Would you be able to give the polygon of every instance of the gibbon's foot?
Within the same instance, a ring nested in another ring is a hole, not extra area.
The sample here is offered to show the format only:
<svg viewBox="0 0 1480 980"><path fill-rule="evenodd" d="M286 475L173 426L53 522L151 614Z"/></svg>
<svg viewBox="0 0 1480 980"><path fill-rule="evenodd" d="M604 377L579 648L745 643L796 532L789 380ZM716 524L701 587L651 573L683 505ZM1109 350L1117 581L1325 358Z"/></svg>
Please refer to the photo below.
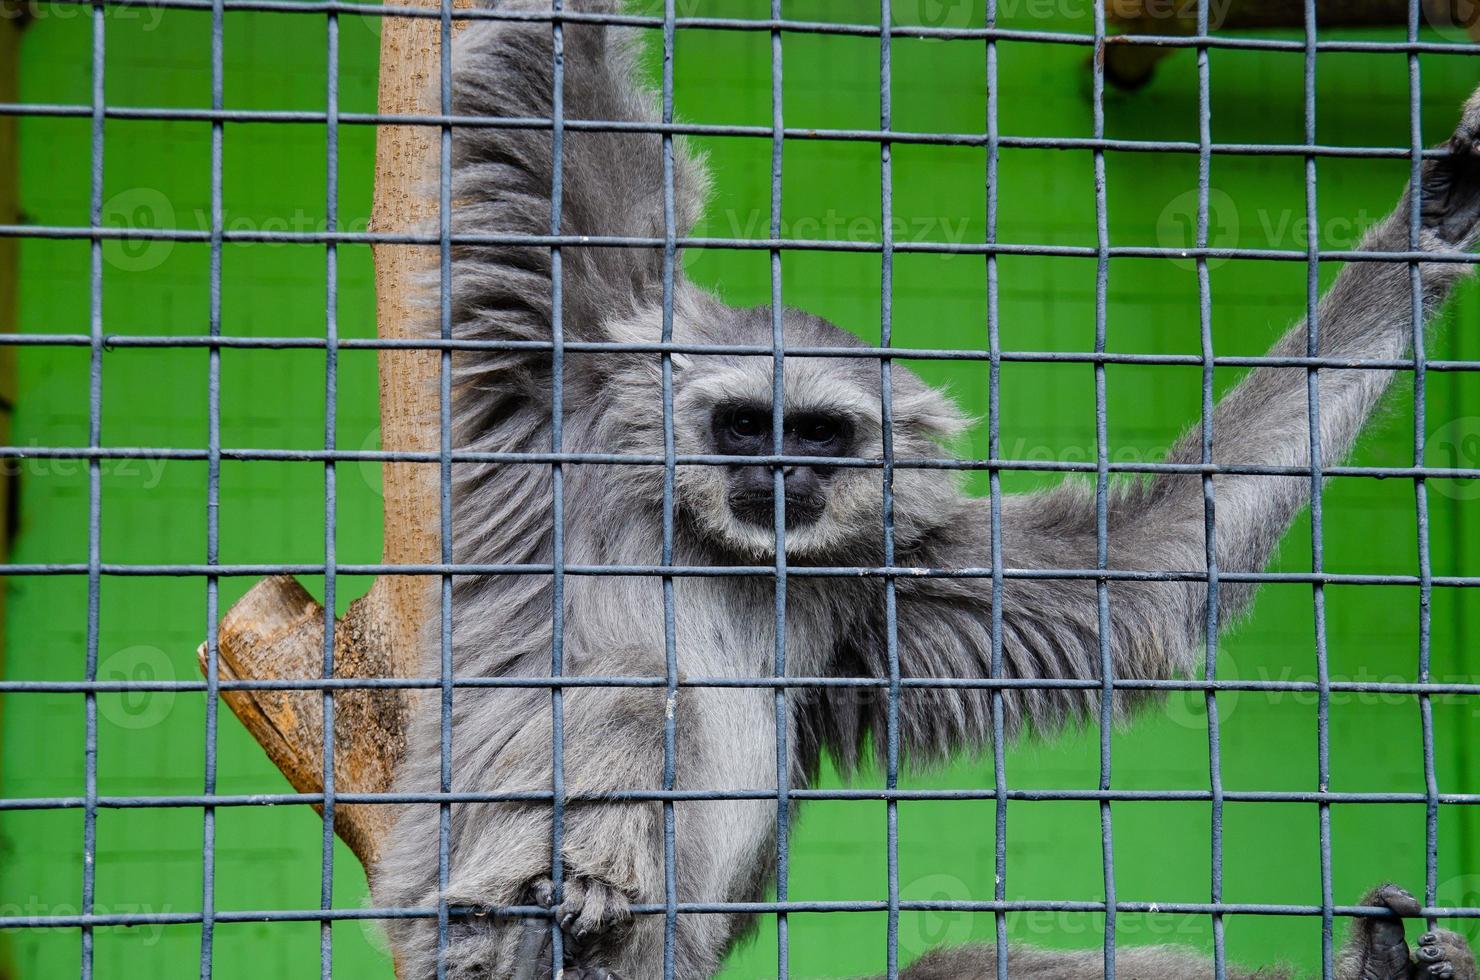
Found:
<svg viewBox="0 0 1480 980"><path fill-rule="evenodd" d="M1408 891L1394 884L1384 884L1373 889L1360 901L1363 906L1387 907L1398 917L1359 919L1353 927L1350 937L1342 953L1342 968L1339 973L1343 980L1477 980L1475 959L1464 938L1452 932L1437 929L1424 934L1411 954L1405 939L1402 918L1415 918L1421 911L1421 905Z"/></svg>
<svg viewBox="0 0 1480 980"><path fill-rule="evenodd" d="M1436 930L1420 936L1418 949L1413 952L1413 980L1427 980L1432 977L1441 980L1475 980L1477 973L1475 957L1464 938L1455 933L1445 930Z"/></svg>
<svg viewBox="0 0 1480 980"><path fill-rule="evenodd" d="M1472 241L1480 224L1480 89L1466 102L1460 123L1448 142L1449 156L1427 161L1423 167L1421 217L1424 228L1435 233L1445 242L1452 245L1463 245Z"/></svg>
<svg viewBox="0 0 1480 980"><path fill-rule="evenodd" d="M554 884L550 879L541 879L530 888L533 903L552 909L564 935L564 974L567 980L622 980L619 976L596 962L620 948L630 927L632 918L627 897L618 890L594 878L576 876L565 880L563 900L556 906ZM544 976L538 970L541 966L547 973L551 956L547 939L542 945L534 978Z"/></svg>

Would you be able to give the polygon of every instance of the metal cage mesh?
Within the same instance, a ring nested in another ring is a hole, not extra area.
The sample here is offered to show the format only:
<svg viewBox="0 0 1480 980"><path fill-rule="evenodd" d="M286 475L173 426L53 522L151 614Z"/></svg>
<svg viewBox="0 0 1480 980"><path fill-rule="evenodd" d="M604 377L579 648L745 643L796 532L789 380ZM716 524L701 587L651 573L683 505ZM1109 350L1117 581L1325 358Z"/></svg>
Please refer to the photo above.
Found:
<svg viewBox="0 0 1480 980"><path fill-rule="evenodd" d="M1197 55L1198 142L1107 138L1103 57L1093 58L1093 131L1089 137L1009 137L998 130L999 43L1076 45L1100 54L1108 41L1104 10L1097 2L1090 34L1000 29L993 0L980 27L950 28L894 25L889 0L881 0L877 25L785 20L780 0L760 19L681 17L670 0L661 17L573 13L554 0L547 20L554 38L554 113L551 119L464 118L452 115L450 41L455 20L524 18L496 9L418 9L323 0L149 0L161 8L199 11L210 17L211 108L120 107L105 99L105 14L121 0L92 0L91 105L22 103L0 106L6 115L88 118L91 125L90 223L83 227L25 224L0 227L4 237L90 242L88 333L13 333L0 344L71 346L89 351L88 445L0 447L0 456L86 460L88 475L87 561L5 565L6 576L77 576L87 578L86 669L76 681L4 680L0 693L80 693L85 705L85 783L82 795L0 799L0 811L74 809L83 817L80 914L0 917L2 929L75 928L81 935L81 976L93 977L93 930L117 925L200 924L200 976L211 976L216 923L294 920L322 923L320 976L332 976L332 921L435 916L443 940L461 908L344 908L333 892L335 804L396 801L441 807L440 881L446 885L452 802L519 799L549 802L553 825L552 879L561 881L561 842L567 796L562 776L564 687L611 685L662 688L672 702L684 688L731 685L775 690L777 792L677 791L675 715L666 715L662 787L616 797L662 803L666 901L633 909L666 919L664 976L673 976L678 916L742 908L733 904L677 901L674 801L719 798L775 799L776 898L742 907L776 917L779 977L789 971L788 915L797 912L886 912L888 976L898 976L900 911L951 910L994 914L999 977L1008 976L1008 912L1026 910L1104 912L1104 973L1115 975L1117 912L1169 912L1211 916L1216 976L1225 975L1224 916L1239 913L1320 917L1324 973L1333 976L1334 918L1377 912L1337 903L1332 887L1331 807L1339 803L1408 803L1425 807L1426 913L1477 917L1478 908L1436 908L1439 804L1480 804L1480 794L1440 793L1434 762L1433 696L1480 694L1480 684L1430 681L1430 599L1433 589L1480 587L1480 575L1436 575L1430 566L1427 479L1480 477L1480 469L1425 466L1424 386L1427 373L1480 371L1480 361L1430 359L1417 329L1413 357L1354 366L1407 372L1415 385L1412 466L1222 465L1212 462L1214 368L1305 367L1311 419L1319 418L1319 372L1340 363L1316 354L1320 262L1405 261L1412 271L1414 321L1422 322L1416 195L1409 252L1359 252L1319 248L1317 161L1329 157L1408 159L1415 183L1425 154L1419 127L1420 53L1456 51L1456 45L1420 41L1420 0L1411 0L1406 41L1321 40L1314 0L1305 0L1304 40L1222 36L1209 30L1208 2L1197 3L1197 31L1190 36L1134 35L1122 43L1191 48ZM439 690L442 722L440 794L336 794L333 763L324 766L324 792L230 795L217 793L218 702L222 690L322 691L326 760L333 760L335 692L390 687ZM673 426L673 356L691 351L768 357L774 366L774 454L758 459L776 468L775 565L685 568L674 560L674 480L679 465L725 465L727 457L676 453ZM787 356L866 358L879 361L885 438L884 458L834 460L835 465L882 469L884 565L877 567L788 567L785 546L781 396ZM1078 680L903 678L899 667L894 581L900 574L978 578L993 591L993 673L1001 675L1003 583L1014 577L1094 581L1098 590L1101 678ZM106 120L189 120L211 124L209 230L119 228L103 223ZM200 807L204 891L200 912L105 913L94 910L97 815L102 808ZM223 221L222 138L226 123L318 123L326 126L327 228L319 231L231 231ZM98 678L100 582L106 576L187 576L205 583L208 666L204 680L111 681ZM324 675L321 681L222 680L217 671L220 579L272 573L324 576ZM204 691L206 768L201 794L108 796L98 793L98 694L104 691ZM451 146L456 125L550 129L554 139L553 224L547 236L455 236L451 224ZM215 907L216 809L289 803L323 806L320 907L226 912ZM440 575L442 668L439 678L334 679L335 581L340 575ZM559 230L563 132L634 130L662 134L665 230L663 237L572 238ZM198 564L122 564L103 561L101 468L105 461L141 457L206 462L206 559ZM340 230L338 145L343 127L391 123L436 127L440 137L440 222L436 234ZM552 704L555 781L547 793L452 793L452 706L455 687L548 687ZM480 346L548 349L553 359L553 443L544 454L496 454L454 450L450 423L452 352ZM293 460L324 465L323 562L304 564L232 564L219 561L222 460ZM340 562L336 555L336 472L340 463L435 463L440 475L441 561L412 566ZM104 353L129 348L205 347L209 353L207 448L130 448L105 445L101 426ZM554 560L550 565L456 566L452 556L451 473L460 461L547 464L553 474ZM552 576L554 637L548 678L473 678L452 675L451 586L455 573ZM340 449L336 411L341 349L431 349L440 352L440 450L409 452ZM221 436L221 350L235 348L323 350L325 406L322 450L227 448ZM656 576L662 581L666 667L664 677L563 677L565 577L594 575ZM569 351L590 355L638 351L661 357L664 451L660 457L564 451L561 365ZM226 109L223 98L224 16L245 9L325 19L328 26L326 108L321 112ZM342 17L438 17L442 39L440 115L420 119L340 111L339 27ZM103 314L103 244L115 240L203 242L210 250L209 336L110 335ZM797 677L788 672L785 621L789 578L860 576L883 579L888 633L888 677ZM792 788L785 721L787 691L825 685L882 693L889 705L884 791ZM755 576L775 582L774 673L744 680L679 676L674 585L680 576ZM883 901L795 901L789 895L789 829L796 800L882 798L887 805L887 898ZM554 330L551 343L455 341L452 334L451 255L459 242L545 246L552 256ZM587 464L663 467L662 562L653 566L581 566L564 558L563 470ZM1116 897L1113 803L1142 800L1207 801L1211 808L1211 894L1201 903L1126 902ZM769 235L764 240L679 236L674 220L674 135L767 138L771 143ZM900 896L898 803L918 799L995 800L995 892L988 901L910 901ZM1223 806L1227 802L1314 804L1319 814L1320 904L1227 903L1223 894ZM896 467L984 470L990 482L991 566L950 570L895 567L892 480ZM340 338L338 319L339 245L396 242L438 249L441 340L408 341ZM566 342L561 322L561 253L572 248L658 248L664 257L663 334L658 344ZM1236 690L1316 694L1319 790L1305 792L1224 790L1217 694ZM787 238L782 233L783 143L800 140L862 143L880 148L882 231L879 242ZM322 247L327 281L323 337L229 336L222 331L221 255L226 243L268 241ZM626 24L661 34L662 122L656 126L563 118L563 26L571 22ZM1011 789L1004 754L1002 691L1037 685L1099 692L1099 784L1092 790ZM894 359L981 360L990 372L987 458L898 459L889 440ZM871 347L786 349L782 339L782 254L789 249L877 254L883 295L879 344ZM1207 573L1118 571L1108 563L1107 505L1113 474L1199 473L1204 494ZM1299 475L1310 479L1313 565L1307 573L1223 573L1216 562L1214 474ZM1008 803L1020 799L1093 801L1099 804L1104 902L1008 900ZM773 344L700 347L673 342L673 276L683 247L763 250L770 259ZM1205 678L1160 680L1115 676L1109 655L1110 584L1133 579L1207 583ZM900 789L899 698L907 688L974 687L993 691L992 785L948 790ZM1218 678L1218 592L1226 582L1309 584L1315 625L1316 682ZM1112 783L1113 691L1117 691L1202 691L1207 709L1208 787L1194 790L1131 790ZM1311 333L1306 357L1215 355L1209 268L1212 259L1259 259L1305 263ZM1115 364L1197 366L1202 374L1202 465L1111 462L1105 368ZM1093 365L1096 456L1092 462L1045 462L1005 457L1000 444L1000 366L1013 361ZM1098 545L1096 567L1023 570L1003 567L1000 505L1003 471L1081 472L1094 480ZM1328 724L1331 694L1349 690L1415 697L1422 720L1424 787L1404 793L1331 792ZM997 240L999 151L1008 148L1079 150L1094 158L1094 246L1007 243ZM1096 263L1093 351L1004 351L999 334L999 256L1074 256ZM1288 155L1304 160L1308 248L1224 249L1209 245L1210 170L1214 154ZM771 125L676 123L673 60L676 36L686 28L763 32L770 39ZM892 231L895 144L980 146L986 150L986 243L897 241ZM1413 483L1420 554L1413 574L1334 574L1323 567L1322 486L1332 477L1402 479ZM790 32L877 38L879 49L879 123L876 130L787 127L781 39ZM895 132L891 107L891 45L899 36L979 41L986 58L987 114L983 133ZM1408 147L1321 145L1316 132L1315 63L1321 51L1407 53L1412 125ZM896 254L936 252L981 255L987 279L985 350L894 347L892 277ZM1414 588L1421 608L1416 682L1336 681L1328 675L1324 590L1331 584ZM1212 143L1208 52L1217 48L1290 52L1304 59L1304 139L1300 145ZM1115 354L1106 347L1109 266L1116 257L1193 259L1200 308L1198 354ZM1197 246L1190 250L1111 244L1104 157L1109 152L1197 154ZM1320 432L1312 424L1309 437L1317 460ZM551 928L557 964L563 935Z"/></svg>

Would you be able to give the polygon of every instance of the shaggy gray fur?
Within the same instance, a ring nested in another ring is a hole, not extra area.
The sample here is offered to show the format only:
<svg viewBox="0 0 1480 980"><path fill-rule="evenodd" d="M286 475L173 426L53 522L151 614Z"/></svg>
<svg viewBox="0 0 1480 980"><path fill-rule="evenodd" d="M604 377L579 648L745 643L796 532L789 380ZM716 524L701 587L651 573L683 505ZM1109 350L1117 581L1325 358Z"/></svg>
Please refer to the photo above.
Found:
<svg viewBox="0 0 1480 980"><path fill-rule="evenodd" d="M1420 936L1418 949L1410 952L1400 918L1363 918L1356 920L1345 943L1337 953L1334 978L1341 980L1476 980L1476 960L1461 936L1440 929ZM1116 956L1117 976L1141 980L1199 980L1215 976L1212 961L1178 947L1160 946L1119 949ZM1057 951L1011 946L1008 955L1012 976L1029 980L1103 980L1103 951ZM996 949L990 946L968 946L930 951L901 973L903 980L996 980ZM1409 892L1389 883L1373 889L1359 902L1362 906L1388 908L1399 916L1417 917L1422 908ZM1279 966L1250 971L1230 967L1226 973L1227 980L1290 980L1295 974Z"/></svg>
<svg viewBox="0 0 1480 980"><path fill-rule="evenodd" d="M660 805L571 803L565 812L562 896L549 881L553 825L547 804L459 804L452 808L448 902L481 907L559 902L573 976L658 977L664 919L627 914L628 904L664 901ZM771 690L685 687L670 707L661 688L566 689L563 768L568 796L661 786L665 710L676 712L678 789L773 789L777 778ZM562 233L566 235L663 235L661 139L657 134L564 132ZM541 235L550 232L552 134L534 128L458 128L455 139L455 231ZM552 699L545 689L457 689L454 700L452 790L548 791L552 778ZM453 594L453 669L464 677L546 676L552 668L552 582L547 575L459 576ZM571 576L565 579L563 668L568 675L665 675L662 586L655 577ZM551 469L547 464L457 465L453 546L457 563L548 563L554 559ZM455 353L455 444L470 451L545 452L551 448L552 361L547 351ZM764 677L773 670L774 590L769 578L684 577L675 582L679 671L686 676ZM564 468L564 561L595 565L660 562L662 467L569 465ZM792 577L787 588L787 670L796 675L887 676L883 584L877 580ZM563 377L565 451L662 453L659 356L568 352ZM772 873L775 803L760 800L676 803L678 901L734 902L760 899ZM1024 678L1097 678L1100 660L1094 583L1009 579L1002 609L1005 675ZM458 338L549 341L553 330L550 249L467 245L454 253L453 314ZM990 669L990 584L982 579L900 578L897 583L899 666L904 677L983 677ZM564 341L658 341L663 256L653 249L563 248ZM478 116L551 117L550 24L477 22L456 39L455 112ZM1206 588L1200 583L1115 582L1111 587L1110 649L1117 677L1160 678L1193 671L1200 658ZM948 471L902 468L894 475L896 563L941 568L990 566L988 510ZM1109 510L1111 568L1203 570L1203 494L1198 476L1167 476L1118 489ZM1216 408L1215 458L1225 463L1308 464L1305 370L1257 369ZM1408 266L1357 262L1345 271L1320 307L1320 354L1338 358L1399 358L1411 338ZM565 118L655 122L653 97L634 82L635 42L625 31L572 23L564 26ZM679 467L674 561L682 566L772 562L774 533L732 512L727 467ZM822 516L786 532L791 564L878 566L882 560L881 471L839 467L827 475ZM809 690L790 693L787 738L792 785L812 781L824 749L851 770L885 734L886 698ZM1011 568L1095 566L1095 508L1081 485L1003 501L1004 563ZM1217 558L1223 571L1259 571L1309 492L1308 478L1217 477ZM787 357L785 413L824 412L849 424L852 456L881 456L880 366L875 360ZM674 356L674 429L678 454L711 452L716 409L739 401L770 406L772 361L768 357ZM985 746L991 733L989 694L970 690L906 690L899 705L901 744L910 763L924 764ZM1423 249L1469 247L1480 211L1473 149L1480 104L1470 104L1453 157L1426 164ZM373 884L379 905L432 907L438 899L438 807L405 806ZM893 449L899 457L934 456L967 422L944 395L897 366L893 376ZM490 916L454 923L446 976L503 980L532 965L521 922ZM770 310L731 308L679 275L675 281L673 336L679 343L771 343ZM1320 372L1322 462L1342 459L1390 380L1388 372L1328 369ZM1047 735L1098 713L1096 691L1012 689L1003 696L1008 732ZM690 914L678 920L677 977L706 978L750 923L744 915ZM434 696L416 714L399 788L431 792L439 786L439 714ZM396 919L390 931L406 980L436 975L436 922ZM705 204L707 173L683 140L675 140L676 234L687 234ZM1094 957L1016 950L1013 972L1042 977L1095 976ZM994 970L989 949L937 953L910 971L915 978L981 976ZM800 310L784 311L786 345L857 346L854 336ZM1426 306L1436 308L1467 266L1422 265ZM1125 953L1151 977L1188 974L1179 953ZM1362 247L1407 249L1406 203ZM1224 583L1220 622L1231 623L1247 606L1251 589ZM1194 431L1171 452L1174 461L1200 461L1200 435ZM1303 324L1282 339L1274 353L1304 354ZM567 0L568 11L613 11L618 0ZM547 12L549 0L510 0L504 8Z"/></svg>

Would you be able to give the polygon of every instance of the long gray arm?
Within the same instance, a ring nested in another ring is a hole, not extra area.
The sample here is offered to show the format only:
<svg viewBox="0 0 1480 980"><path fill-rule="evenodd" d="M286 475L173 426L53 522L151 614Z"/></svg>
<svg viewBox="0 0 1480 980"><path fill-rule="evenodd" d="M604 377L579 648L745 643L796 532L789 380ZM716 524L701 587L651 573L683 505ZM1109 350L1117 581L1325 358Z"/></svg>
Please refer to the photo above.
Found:
<svg viewBox="0 0 1480 980"><path fill-rule="evenodd" d="M1010 578L1004 582L1001 613L1002 673L1009 678L1092 679L1102 674L1098 598L1094 580ZM897 648L903 677L990 677L992 660L991 583L983 578L899 578ZM1108 567L1115 571L1206 571L1204 484L1198 474L1162 474L1151 482L1112 489L1108 509ZM1205 582L1117 581L1110 583L1110 652L1116 677L1160 678L1192 670L1203 639L1208 589ZM1309 468L1311 453L1306 367L1257 368L1218 404L1212 417L1214 462ZM1414 335L1409 263L1359 260L1348 265L1319 305L1316 318L1317 356L1341 360L1377 360L1403 357ZM1082 484L1067 484L1051 492L1006 498L1002 505L1003 567L1011 569L1095 569L1097 549L1095 501ZM1213 480L1216 504L1216 556L1220 572L1259 572L1311 492L1310 475L1219 474ZM1480 221L1480 99L1471 98L1447 156L1424 163L1420 250L1450 253L1473 246ZM990 697L984 690L906 689L901 698L901 741L911 755L940 758L961 747L979 747L991 737ZM1390 370L1326 367L1319 371L1319 437L1321 466L1335 465L1345 457L1394 376ZM934 568L983 568L992 566L987 504L963 499L957 515L896 564ZM1098 709L1098 689L1009 689L1003 700L1009 735L1027 721L1043 732ZM888 699L878 698L865 706L839 701L827 713L825 739L847 760L870 732L883 737ZM884 617L876 615L843 651L844 669L875 676L888 674ZM1406 193L1393 213L1368 235L1360 248L1369 252L1410 252L1410 198ZM1424 316L1434 312L1471 267L1463 262L1421 263ZM1225 582L1220 587L1219 623L1226 625L1247 607L1253 587ZM1270 351L1273 356L1306 356L1309 330L1302 321ZM1176 443L1169 462L1202 463L1201 426ZM1120 697L1116 708L1124 711L1132 698Z"/></svg>

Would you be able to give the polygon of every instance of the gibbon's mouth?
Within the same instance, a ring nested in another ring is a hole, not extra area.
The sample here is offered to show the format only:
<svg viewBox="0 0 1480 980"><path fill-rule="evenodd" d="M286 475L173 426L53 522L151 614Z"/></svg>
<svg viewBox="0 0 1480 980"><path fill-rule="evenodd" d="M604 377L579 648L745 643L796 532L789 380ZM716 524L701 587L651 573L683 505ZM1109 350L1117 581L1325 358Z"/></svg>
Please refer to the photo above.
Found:
<svg viewBox="0 0 1480 980"><path fill-rule="evenodd" d="M729 495L729 506L736 517L745 522L762 528L773 529L775 524L774 493L736 492ZM813 493L786 493L785 498L785 526L789 531L813 525L820 519L825 509L825 496Z"/></svg>

